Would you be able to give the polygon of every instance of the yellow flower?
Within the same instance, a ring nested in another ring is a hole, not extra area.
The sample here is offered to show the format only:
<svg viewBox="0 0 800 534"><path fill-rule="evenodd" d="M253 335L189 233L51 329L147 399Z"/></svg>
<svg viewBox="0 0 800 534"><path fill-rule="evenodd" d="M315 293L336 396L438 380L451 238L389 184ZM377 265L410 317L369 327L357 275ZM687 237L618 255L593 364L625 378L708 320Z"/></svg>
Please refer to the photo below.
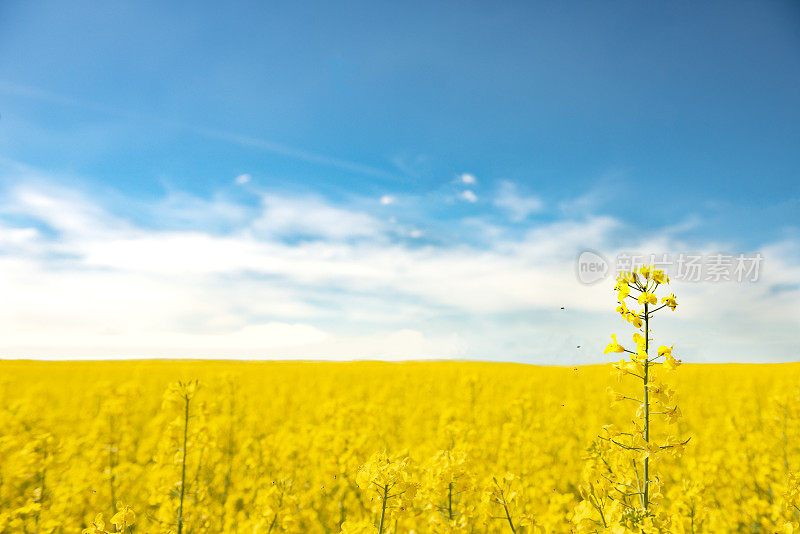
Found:
<svg viewBox="0 0 800 534"><path fill-rule="evenodd" d="M640 445L642 448L641 455L641 459L648 458L652 461L661 451L661 447L652 440L646 442L642 440Z"/></svg>
<svg viewBox="0 0 800 534"><path fill-rule="evenodd" d="M646 265L642 265L638 270L639 274L645 279L649 279L651 276L653 270L653 266Z"/></svg>
<svg viewBox="0 0 800 534"><path fill-rule="evenodd" d="M682 455L685 449L686 444L679 439L673 436L669 436L665 441L664 450L668 452L674 456L678 457Z"/></svg>
<svg viewBox="0 0 800 534"><path fill-rule="evenodd" d="M620 353L624 352L626 350L622 346L617 343L616 336L615 334L612 334L612 341L605 349L604 354L607 354L611 352Z"/></svg>
<svg viewBox="0 0 800 534"><path fill-rule="evenodd" d="M670 424L674 423L681 417L681 412L678 406L671 407L665 407L665 412L664 414L666 422Z"/></svg>
<svg viewBox="0 0 800 534"><path fill-rule="evenodd" d="M626 284L634 282L634 274L628 271L624 271L619 273L616 279L618 286L622 284ZM619 289L616 286L615 289Z"/></svg>
<svg viewBox="0 0 800 534"><path fill-rule="evenodd" d="M200 383L196 380L191 380L189 381L178 381L170 384L164 394L164 406L179 404L180 405L191 400L196 393Z"/></svg>
<svg viewBox="0 0 800 534"><path fill-rule="evenodd" d="M658 300L655 294L645 291L639 295L638 300L639 304L657 304Z"/></svg>
<svg viewBox="0 0 800 534"><path fill-rule="evenodd" d="M610 401L612 407L625 399L625 395L619 392L615 391L608 386L607 391Z"/></svg>
<svg viewBox="0 0 800 534"><path fill-rule="evenodd" d="M624 359L620 359L618 363L612 365L617 371L617 377L619 381L625 376L629 374L642 374L642 368L641 364L637 361L628 361Z"/></svg>
<svg viewBox="0 0 800 534"><path fill-rule="evenodd" d="M631 360L635 362L641 363L648 359L648 354L644 349L644 345L638 345L636 353L631 355Z"/></svg>
<svg viewBox="0 0 800 534"><path fill-rule="evenodd" d="M98 513L95 518L90 527L82 530L82 534L105 534L105 525L102 513Z"/></svg>
<svg viewBox="0 0 800 534"><path fill-rule="evenodd" d="M783 495L786 505L792 509L800 505L800 473L796 472L789 472L786 482L786 490Z"/></svg>
<svg viewBox="0 0 800 534"><path fill-rule="evenodd" d="M133 509L129 506L120 504L118 507L118 511L111 519L111 523L115 525L118 531L121 531L127 527L132 525L135 523L136 517Z"/></svg>
<svg viewBox="0 0 800 534"><path fill-rule="evenodd" d="M370 521L366 520L356 521L348 520L341 524L341 534L372 534L377 533L378 530Z"/></svg>
<svg viewBox="0 0 800 534"><path fill-rule="evenodd" d="M653 381L646 386L649 391L650 395L656 400L660 402L665 405L670 402L674 392L673 390L669 389L664 385L658 381Z"/></svg>
<svg viewBox="0 0 800 534"><path fill-rule="evenodd" d="M535 518L530 514L526 514L521 514L519 519L519 523L518 523L520 527L527 527L535 525Z"/></svg>
<svg viewBox="0 0 800 534"><path fill-rule="evenodd" d="M670 355L670 356L666 357L665 362L664 360L663 365L664 369L669 370L673 370L677 368L681 363L681 360L676 359Z"/></svg>
<svg viewBox="0 0 800 534"><path fill-rule="evenodd" d="M619 302L622 302L630 293L630 288L627 282L622 285L618 285L618 294L617 298Z"/></svg>
<svg viewBox="0 0 800 534"><path fill-rule="evenodd" d="M665 274L663 270L654 270L652 274L652 278L656 283L660 284L669 283L669 277Z"/></svg>
<svg viewBox="0 0 800 534"><path fill-rule="evenodd" d="M670 294L670 295L662 298L661 301L662 304L666 304L672 311L674 311L678 305L675 294Z"/></svg>

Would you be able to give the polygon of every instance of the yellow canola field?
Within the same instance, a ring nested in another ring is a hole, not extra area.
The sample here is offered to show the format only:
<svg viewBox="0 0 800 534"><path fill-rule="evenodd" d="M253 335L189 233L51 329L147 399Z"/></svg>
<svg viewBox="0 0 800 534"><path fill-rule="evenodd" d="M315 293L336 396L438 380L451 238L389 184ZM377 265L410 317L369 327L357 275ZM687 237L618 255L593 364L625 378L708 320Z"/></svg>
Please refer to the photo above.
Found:
<svg viewBox="0 0 800 534"><path fill-rule="evenodd" d="M590 448L606 424L629 425L634 413L628 406L611 407L606 389L620 387L610 366L552 367L466 362L351 363L194 361L48 362L1 361L0 370L0 533L78 533L83 532L198 533L513 532L574 532ZM666 457L653 464L662 490L655 504L671 532L785 532L798 527L798 512L792 505L791 472L800 469L800 365L684 365L670 380L677 393L683 417L675 423L675 434L691 438L681 457ZM196 392L193 385L175 386L177 380L199 380Z"/></svg>

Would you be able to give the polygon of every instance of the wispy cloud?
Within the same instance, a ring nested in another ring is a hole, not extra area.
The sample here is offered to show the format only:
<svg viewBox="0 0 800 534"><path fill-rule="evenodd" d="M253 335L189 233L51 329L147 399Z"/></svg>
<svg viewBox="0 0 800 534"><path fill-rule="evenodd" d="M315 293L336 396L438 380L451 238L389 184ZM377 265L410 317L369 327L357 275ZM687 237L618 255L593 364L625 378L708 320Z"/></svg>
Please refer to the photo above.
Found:
<svg viewBox="0 0 800 534"><path fill-rule="evenodd" d="M338 239L377 236L385 231L385 223L368 214L338 207L317 197L291 197L268 194L261 198L262 212L249 227L260 236L291 238Z"/></svg>
<svg viewBox="0 0 800 534"><path fill-rule="evenodd" d="M477 183L477 179L474 174L468 173L464 173L459 176L459 181L463 184L470 185L474 185Z"/></svg>
<svg viewBox="0 0 800 534"><path fill-rule="evenodd" d="M459 198L464 201L471 203L474 203L478 201L478 196L471 190L468 189L463 191L459 194Z"/></svg>
<svg viewBox="0 0 800 534"><path fill-rule="evenodd" d="M206 137L268 152L308 163L350 171L358 174L382 178L394 178L397 176L392 173L376 167L343 159L321 154L287 145L282 143L253 136L206 128L179 122L171 123Z"/></svg>
<svg viewBox="0 0 800 534"><path fill-rule="evenodd" d="M101 104L84 99L18 84L0 79L0 93L16 97L41 101L56 105L79 108L117 117L123 117L140 121L145 120L155 125L184 130L212 139L267 152L310 164L339 169L367 176L390 179L398 177L393 173L374 166L339 158L292 146L272 140L250 135L211 128L178 120L162 118L139 111L126 109L117 106Z"/></svg>
<svg viewBox="0 0 800 534"><path fill-rule="evenodd" d="M508 212L512 220L518 222L525 220L529 215L541 211L544 207L544 202L537 197L521 193L517 185L512 182L506 181L502 181L499 186L497 193L493 201L494 205Z"/></svg>

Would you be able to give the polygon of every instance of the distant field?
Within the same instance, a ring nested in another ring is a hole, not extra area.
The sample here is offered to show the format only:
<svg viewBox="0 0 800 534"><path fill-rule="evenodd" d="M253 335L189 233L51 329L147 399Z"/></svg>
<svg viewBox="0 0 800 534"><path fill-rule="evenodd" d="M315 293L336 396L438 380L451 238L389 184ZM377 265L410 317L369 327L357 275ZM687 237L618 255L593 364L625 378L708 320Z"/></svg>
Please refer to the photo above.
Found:
<svg viewBox="0 0 800 534"><path fill-rule="evenodd" d="M550 367L468 362L353 363L150 361L60 363L2 361L0 369L0 533L114 531L111 519L121 508L128 516L125 532L181 533L260 532L377 532L383 514L383 532L512 532L563 532L579 526L575 515L591 461L586 452L606 424L630 422L631 410L610 407L606 388L619 387L610 366ZM671 378L683 413L673 432L691 438L682 457L658 459L655 470L663 486L656 510L669 516L670 532L773 532L798 516L784 501L788 472L800 469L800 365L687 365ZM165 393L172 382L199 379L199 388L190 394L187 426L184 388ZM396 490L383 508L377 481L389 480ZM100 512L105 526L89 527Z"/></svg>

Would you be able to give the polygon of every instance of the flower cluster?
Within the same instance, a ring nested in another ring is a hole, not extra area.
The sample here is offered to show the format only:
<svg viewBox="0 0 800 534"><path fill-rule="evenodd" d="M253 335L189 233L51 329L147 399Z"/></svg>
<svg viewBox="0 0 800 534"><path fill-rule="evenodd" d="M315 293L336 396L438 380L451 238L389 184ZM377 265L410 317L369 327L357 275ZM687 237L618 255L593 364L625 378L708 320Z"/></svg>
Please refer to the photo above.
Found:
<svg viewBox="0 0 800 534"><path fill-rule="evenodd" d="M633 422L623 430L614 425L607 425L590 451L591 462L581 491L583 502L573 520L581 531L613 527L636 531L669 528L669 518L657 507L662 499L662 481L654 471L655 463L667 455L680 458L688 441L655 427L659 418L669 427L677 424L682 414L676 402L675 390L663 382L664 373L675 370L681 363L673 354L674 347L663 345L652 351L652 333L650 325L655 313L665 308L675 311L678 305L675 295L671 293L661 298L660 305L657 294L660 287L669 284L669 278L663 271L646 265L619 274L614 289L617 293L617 313L635 329L630 348L624 347L613 333L604 353L621 353L627 356L613 365L617 379L632 378L640 389L624 391L608 388L611 404L632 403L635 408Z"/></svg>

